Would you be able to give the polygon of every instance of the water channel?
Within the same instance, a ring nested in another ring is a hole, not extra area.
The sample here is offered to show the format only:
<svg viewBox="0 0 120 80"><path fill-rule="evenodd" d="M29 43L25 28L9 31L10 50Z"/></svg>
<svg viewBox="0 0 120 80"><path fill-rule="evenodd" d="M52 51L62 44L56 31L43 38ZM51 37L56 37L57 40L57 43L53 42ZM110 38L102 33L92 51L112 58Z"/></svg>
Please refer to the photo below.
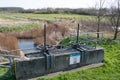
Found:
<svg viewBox="0 0 120 80"><path fill-rule="evenodd" d="M20 49L24 52L28 51L32 51L36 50L34 45L34 41L31 39L19 39L18 44L19 49ZM27 49L28 49L28 50L27 51Z"/></svg>

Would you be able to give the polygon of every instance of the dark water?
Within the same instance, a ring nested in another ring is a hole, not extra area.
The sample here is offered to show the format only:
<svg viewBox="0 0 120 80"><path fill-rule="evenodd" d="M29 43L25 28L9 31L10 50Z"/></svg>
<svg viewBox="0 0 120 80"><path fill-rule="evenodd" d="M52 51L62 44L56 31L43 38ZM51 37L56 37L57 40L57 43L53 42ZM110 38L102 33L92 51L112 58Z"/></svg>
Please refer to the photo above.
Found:
<svg viewBox="0 0 120 80"><path fill-rule="evenodd" d="M27 57L37 57L38 56L39 58L40 54L36 54L34 53L38 53L39 50L36 49L34 45L34 41L32 40L19 39L18 46L19 46L19 50L20 48L22 52L23 50L24 55L25 53Z"/></svg>
<svg viewBox="0 0 120 80"><path fill-rule="evenodd" d="M34 46L34 42L35 41L31 40L19 39L18 45L20 49L25 49L32 48L30 49L34 48L32 49L36 48Z"/></svg>

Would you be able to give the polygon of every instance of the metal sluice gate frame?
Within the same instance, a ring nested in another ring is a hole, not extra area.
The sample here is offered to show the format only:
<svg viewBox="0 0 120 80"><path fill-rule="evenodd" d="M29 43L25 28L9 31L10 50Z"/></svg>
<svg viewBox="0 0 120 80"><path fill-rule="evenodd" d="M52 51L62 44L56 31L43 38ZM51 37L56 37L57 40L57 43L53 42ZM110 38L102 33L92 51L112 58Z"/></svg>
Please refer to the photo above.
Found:
<svg viewBox="0 0 120 80"><path fill-rule="evenodd" d="M25 54L26 56L30 58L30 60L25 60L15 61L14 58L20 58L17 56L10 55L4 54L0 54L0 56L5 57L7 57L9 60L9 65L6 65L0 64L0 68L1 67L9 68L11 76L13 76L14 79L17 80L32 78L44 75L51 73L57 72L60 71L64 71L69 70L80 67L86 65L97 63L104 62L104 50L103 48L99 48L98 50L97 46L96 48L97 42L93 40L89 40L88 36L90 35L88 34L94 34L90 32L84 33L82 34L87 34L87 38L86 39L80 38L80 36L82 33L80 35L79 29L80 27L78 23L78 25L76 41L71 42L71 46L69 48L65 48L65 49L61 47L60 49L57 49L56 46L55 46L51 48L50 47L46 45L46 25L44 25L44 46L37 46L37 52L33 52ZM27 49L23 49L13 50L9 51L3 50L4 53L12 53L12 52L20 50L21 51L31 50L31 48ZM87 46L89 42L91 42L95 45L93 47ZM85 43L81 43L80 44L79 39L84 39L82 40L86 42ZM103 33L100 32L99 34L102 34L102 39L103 37ZM98 34L96 31L95 34ZM74 36L76 36L75 34Z"/></svg>

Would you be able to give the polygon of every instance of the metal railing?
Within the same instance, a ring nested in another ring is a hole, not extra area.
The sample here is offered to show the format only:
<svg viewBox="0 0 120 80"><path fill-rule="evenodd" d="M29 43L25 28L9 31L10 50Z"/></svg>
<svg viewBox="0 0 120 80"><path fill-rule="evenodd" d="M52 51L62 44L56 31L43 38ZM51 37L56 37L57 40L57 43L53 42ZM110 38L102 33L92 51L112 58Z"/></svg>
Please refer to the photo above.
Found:
<svg viewBox="0 0 120 80"><path fill-rule="evenodd" d="M1 62L0 64L0 68L8 68L8 71L11 77L12 75L13 79L15 77L14 74L14 70L15 72L14 67L14 62L15 58L20 58L20 56L10 55L12 53L18 51L28 51L34 48L25 48L23 49L9 50L0 49L0 57L7 58L8 59L7 62ZM6 75L2 74L0 74L0 78L1 76L5 76L5 77L9 75L4 74ZM6 71L6 73L7 73L7 72Z"/></svg>
<svg viewBox="0 0 120 80"><path fill-rule="evenodd" d="M102 46L102 41L104 37L104 33L102 32L79 32L79 38L78 38L80 42L80 40L84 40L84 42L87 46L89 42L90 43L93 43L94 45L94 47L95 49L99 41L99 45ZM101 37L96 39L90 39L90 35L94 35L94 34L98 35L97 34L101 35ZM71 34L69 37L77 36L77 34ZM83 37L81 36L84 35Z"/></svg>
<svg viewBox="0 0 120 80"><path fill-rule="evenodd" d="M9 70L10 77L11 75L14 79L14 58L20 58L17 56L10 55L4 54L0 54L1 57L8 58L9 62L5 63L1 63L0 66L2 68L8 68ZM7 75L2 74L1 76L4 76L2 75L6 76ZM5 50L4 51L5 53ZM8 52L8 51L7 50L7 52Z"/></svg>

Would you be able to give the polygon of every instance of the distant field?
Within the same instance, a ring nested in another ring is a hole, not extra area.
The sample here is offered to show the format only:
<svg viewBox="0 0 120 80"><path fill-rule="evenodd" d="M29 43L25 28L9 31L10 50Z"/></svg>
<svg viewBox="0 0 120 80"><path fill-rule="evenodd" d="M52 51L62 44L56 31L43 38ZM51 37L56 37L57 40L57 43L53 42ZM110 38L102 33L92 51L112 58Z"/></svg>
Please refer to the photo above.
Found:
<svg viewBox="0 0 120 80"><path fill-rule="evenodd" d="M77 25L76 24L72 25L70 25L76 22L76 23L80 22L79 23L83 22L84 24L89 23L87 24L91 24L91 22L95 23L96 22L96 18L93 16L80 15L74 14L40 14L24 13L8 13L0 12L0 31L4 32L5 31L20 31L31 30L31 28L32 26L32 29L38 27L36 28L43 26L43 23L49 23L47 24L54 23L60 23L65 24L65 23L72 26L74 28L76 28ZM108 21L107 18L103 18L102 22L103 21L104 22ZM31 24L33 24L37 27L35 27ZM7 27L5 28L2 27ZM18 27L16 28L13 27ZM88 25L87 27L89 27Z"/></svg>
<svg viewBox="0 0 120 80"><path fill-rule="evenodd" d="M3 14L5 13L0 13L1 15L0 14L0 19L9 20L14 20L27 19L32 19L45 20L50 20L63 19L69 19L67 20L71 19L82 20L86 20L91 18L91 16L82 15L72 14L32 14L28 13L30 14L24 13L7 13Z"/></svg>
<svg viewBox="0 0 120 80"><path fill-rule="evenodd" d="M91 18L92 20L92 17L90 16L81 15L73 14L32 14L28 13L30 14L24 13L8 13L0 12L0 30L1 32L8 31L8 32L13 31L23 31L28 29L29 31L31 28L35 28L38 27L36 28L43 26L42 24L44 23L48 23L48 24L56 22L68 22L66 23L79 22L81 20L89 20Z"/></svg>

